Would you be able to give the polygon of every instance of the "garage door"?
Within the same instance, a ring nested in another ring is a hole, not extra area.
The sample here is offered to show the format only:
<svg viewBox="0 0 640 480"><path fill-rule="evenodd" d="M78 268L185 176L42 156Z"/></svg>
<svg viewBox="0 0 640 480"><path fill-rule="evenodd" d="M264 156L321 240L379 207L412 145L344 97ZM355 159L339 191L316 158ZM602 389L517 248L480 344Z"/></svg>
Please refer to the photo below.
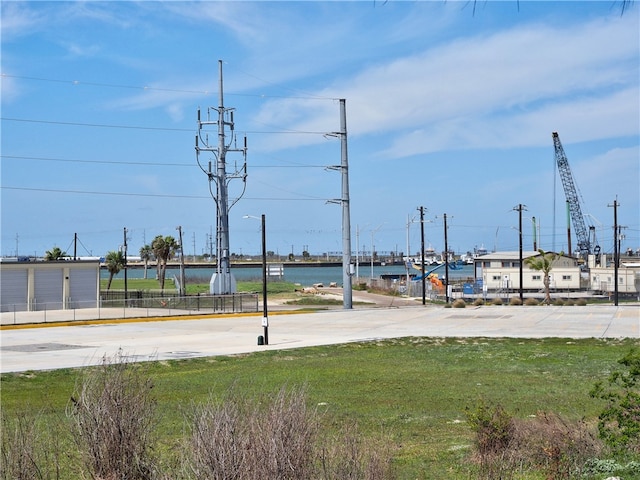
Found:
<svg viewBox="0 0 640 480"><path fill-rule="evenodd" d="M35 270L35 310L57 310L63 308L63 269L57 269Z"/></svg>
<svg viewBox="0 0 640 480"><path fill-rule="evenodd" d="M70 272L70 297L71 301L70 308L97 308L98 274L97 268L88 268L86 269L72 269Z"/></svg>
<svg viewBox="0 0 640 480"><path fill-rule="evenodd" d="M23 270L0 270L0 311L24 311L28 310L27 306L28 286L28 273L26 269Z"/></svg>

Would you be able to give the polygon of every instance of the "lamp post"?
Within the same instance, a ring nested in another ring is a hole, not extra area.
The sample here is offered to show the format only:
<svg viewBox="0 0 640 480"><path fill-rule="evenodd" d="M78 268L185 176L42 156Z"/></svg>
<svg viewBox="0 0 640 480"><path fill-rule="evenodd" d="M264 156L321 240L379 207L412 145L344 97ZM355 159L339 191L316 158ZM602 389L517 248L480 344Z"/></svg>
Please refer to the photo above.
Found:
<svg viewBox="0 0 640 480"><path fill-rule="evenodd" d="M266 251L266 225L265 214L262 214L260 218L249 215L246 215L242 218L252 218L261 220L261 232L262 254L262 268L263 298L263 316L262 320L264 345L268 345L268 316L267 293L267 274Z"/></svg>
<svg viewBox="0 0 640 480"><path fill-rule="evenodd" d="M518 227L519 235L519 292L520 304L523 305L523 242L522 219L522 211L526 209L526 205L520 204L512 209L519 212L519 229Z"/></svg>
<svg viewBox="0 0 640 480"><path fill-rule="evenodd" d="M425 250L424 223L424 212L425 208L421 205L418 209L420 213L421 235L421 272L422 276L421 280L422 288L422 305L426 305L426 295L425 262L424 254Z"/></svg>

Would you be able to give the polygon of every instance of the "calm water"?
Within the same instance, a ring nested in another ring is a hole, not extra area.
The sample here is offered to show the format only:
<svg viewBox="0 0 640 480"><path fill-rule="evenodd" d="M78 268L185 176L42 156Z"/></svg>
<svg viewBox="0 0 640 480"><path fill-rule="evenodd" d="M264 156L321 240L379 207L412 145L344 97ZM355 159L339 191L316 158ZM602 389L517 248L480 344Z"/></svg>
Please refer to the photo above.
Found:
<svg viewBox="0 0 640 480"><path fill-rule="evenodd" d="M289 282L307 286L317 283L329 284L334 281L340 286L342 282L342 266L321 266L287 267L285 264L283 280ZM260 266L245 268L231 268L237 281L262 280L262 270ZM184 272L187 279L197 279L206 284L216 269L212 267L187 267ZM379 266L375 265L373 269L373 278L378 278L382 275L389 274L406 275L406 268L402 265ZM449 274L452 280L473 277L473 266L465 265L455 270L450 269ZM360 264L357 272L362 279L367 279L371 277L371 264ZM128 279L144 278L144 268L129 268L127 274ZM179 277L180 272L179 268L167 268L166 278ZM147 278L155 278L156 271L154 267L147 270ZM101 269L101 278L108 279L108 271ZM444 266L435 272L444 277ZM124 278L124 272L122 271L113 278ZM410 269L411 274L419 273L417 269ZM354 284L357 278L354 276Z"/></svg>

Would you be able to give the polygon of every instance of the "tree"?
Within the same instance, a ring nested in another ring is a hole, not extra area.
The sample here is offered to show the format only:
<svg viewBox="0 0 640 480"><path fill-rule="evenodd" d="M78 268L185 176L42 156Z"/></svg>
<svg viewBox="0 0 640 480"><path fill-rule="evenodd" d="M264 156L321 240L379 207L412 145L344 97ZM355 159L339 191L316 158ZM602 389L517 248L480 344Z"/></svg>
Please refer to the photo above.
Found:
<svg viewBox="0 0 640 480"><path fill-rule="evenodd" d="M540 271L543 273L544 277L543 281L545 289L545 303L549 304L551 303L550 288L550 273L556 259L563 255L563 251L559 254L552 252L546 252L540 248L538 251L540 255L524 259L527 266L533 270Z"/></svg>
<svg viewBox="0 0 640 480"><path fill-rule="evenodd" d="M147 244L140 248L140 249L139 253L141 258L144 262L144 279L147 279L147 275L148 263L153 257L153 250L151 246Z"/></svg>
<svg viewBox="0 0 640 480"><path fill-rule="evenodd" d="M62 258L67 256L67 253L63 251L58 247L57 246L53 248L52 249L45 252L45 260L48 261L54 261L61 260Z"/></svg>
<svg viewBox="0 0 640 480"><path fill-rule="evenodd" d="M125 259L124 254L120 251L111 251L106 254L105 260L105 264L109 273L109 277L107 286L107 290L109 290L112 282L113 276L120 272L120 271L125 265Z"/></svg>
<svg viewBox="0 0 640 480"><path fill-rule="evenodd" d="M172 258L180 247L178 243L174 237L170 236L163 237L162 235L157 235L151 243L152 250L157 260L158 270L158 276L161 289L164 289L165 275L167 262Z"/></svg>

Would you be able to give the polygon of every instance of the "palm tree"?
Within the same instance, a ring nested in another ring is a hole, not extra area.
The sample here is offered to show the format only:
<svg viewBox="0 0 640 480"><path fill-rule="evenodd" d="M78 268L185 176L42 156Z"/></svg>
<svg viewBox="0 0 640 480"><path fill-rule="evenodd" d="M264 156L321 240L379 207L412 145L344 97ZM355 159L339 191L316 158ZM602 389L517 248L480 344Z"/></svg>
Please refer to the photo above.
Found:
<svg viewBox="0 0 640 480"><path fill-rule="evenodd" d="M113 276L120 272L120 271L125 265L125 259L124 254L120 251L111 251L106 254L105 260L105 264L109 272L109 277L107 286L107 290L109 290L112 282Z"/></svg>
<svg viewBox="0 0 640 480"><path fill-rule="evenodd" d="M551 252L546 252L542 249L538 249L539 255L537 256L526 258L525 263L533 270L540 271L544 274L543 282L545 289L545 298L544 303L549 304L551 303L550 288L550 273L556 259L564 255L562 251L558 254Z"/></svg>
<svg viewBox="0 0 640 480"><path fill-rule="evenodd" d="M175 255L176 251L180 248L178 243L174 237L170 236L162 237L162 235L157 235L150 245L157 260L157 264L161 289L164 289L166 265L168 261Z"/></svg>
<svg viewBox="0 0 640 480"><path fill-rule="evenodd" d="M53 248L52 249L45 252L45 260L48 261L56 261L62 259L62 258L67 256L67 253L63 251L58 247L57 246Z"/></svg>
<svg viewBox="0 0 640 480"><path fill-rule="evenodd" d="M141 247L139 253L141 258L144 262L144 279L147 279L147 273L148 263L153 257L153 250L151 246L149 245L143 245L145 246Z"/></svg>

